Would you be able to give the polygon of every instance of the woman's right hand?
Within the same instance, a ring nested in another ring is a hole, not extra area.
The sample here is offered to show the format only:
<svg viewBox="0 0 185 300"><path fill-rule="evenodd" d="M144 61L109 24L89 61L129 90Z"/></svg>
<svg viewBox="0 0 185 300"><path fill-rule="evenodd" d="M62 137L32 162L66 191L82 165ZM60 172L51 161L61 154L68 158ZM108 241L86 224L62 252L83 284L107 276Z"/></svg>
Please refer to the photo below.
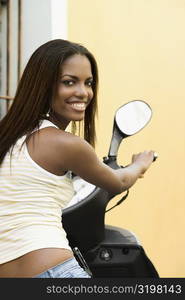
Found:
<svg viewBox="0 0 185 300"><path fill-rule="evenodd" d="M144 151L140 153L136 154L135 153L132 157L132 163L137 164L141 167L141 173L139 177L139 178L143 178L144 173L145 173L150 166L153 161L154 157L154 151L150 150L151 151Z"/></svg>

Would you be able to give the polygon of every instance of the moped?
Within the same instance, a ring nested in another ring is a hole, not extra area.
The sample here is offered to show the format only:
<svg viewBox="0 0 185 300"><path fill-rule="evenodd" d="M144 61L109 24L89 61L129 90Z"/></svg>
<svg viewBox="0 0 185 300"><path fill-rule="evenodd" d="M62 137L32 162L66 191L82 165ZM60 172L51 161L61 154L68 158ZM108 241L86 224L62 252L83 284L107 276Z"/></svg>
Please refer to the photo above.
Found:
<svg viewBox="0 0 185 300"><path fill-rule="evenodd" d="M108 202L116 196L108 192L87 182L78 176L74 176L74 185L76 193L67 208L62 211L62 222L68 238L71 247L81 266L95 278L112 278L158 278L159 274L151 261L146 254L140 242L135 234L129 230L118 227L105 224L105 214L116 206L121 204L128 197L129 191L128 189L118 202L110 208L106 209ZM113 169L124 168L117 164L117 156L119 147L122 140L135 134L145 127L151 119L152 115L152 109L144 100L134 100L125 104L118 108L114 116L114 120L112 136L108 154L107 156L103 158L103 162ZM154 153L154 162L158 154Z"/></svg>

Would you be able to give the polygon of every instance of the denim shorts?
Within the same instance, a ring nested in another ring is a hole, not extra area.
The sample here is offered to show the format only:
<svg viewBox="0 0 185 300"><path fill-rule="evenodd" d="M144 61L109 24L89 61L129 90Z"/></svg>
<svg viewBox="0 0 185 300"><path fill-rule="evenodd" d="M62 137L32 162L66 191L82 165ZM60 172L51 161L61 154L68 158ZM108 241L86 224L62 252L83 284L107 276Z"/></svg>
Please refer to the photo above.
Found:
<svg viewBox="0 0 185 300"><path fill-rule="evenodd" d="M58 265L51 268L40 274L33 277L34 278L91 278L91 276L82 268L74 257L73 257Z"/></svg>

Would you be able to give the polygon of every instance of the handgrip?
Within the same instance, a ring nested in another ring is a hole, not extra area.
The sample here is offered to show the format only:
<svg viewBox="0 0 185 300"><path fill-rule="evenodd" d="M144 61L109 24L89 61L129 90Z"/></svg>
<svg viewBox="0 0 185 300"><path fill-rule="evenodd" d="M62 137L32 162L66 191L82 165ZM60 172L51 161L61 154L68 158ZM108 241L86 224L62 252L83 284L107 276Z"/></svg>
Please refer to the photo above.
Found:
<svg viewBox="0 0 185 300"><path fill-rule="evenodd" d="M154 151L153 162L156 161L157 157L158 159L158 154L155 152Z"/></svg>

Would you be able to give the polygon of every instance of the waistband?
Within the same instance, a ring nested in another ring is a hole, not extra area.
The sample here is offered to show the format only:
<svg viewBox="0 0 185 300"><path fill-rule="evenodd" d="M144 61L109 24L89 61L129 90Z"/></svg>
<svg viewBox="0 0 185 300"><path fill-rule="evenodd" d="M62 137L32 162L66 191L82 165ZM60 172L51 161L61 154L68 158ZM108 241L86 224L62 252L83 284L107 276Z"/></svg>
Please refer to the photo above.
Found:
<svg viewBox="0 0 185 300"><path fill-rule="evenodd" d="M63 262L56 265L57 266L52 267L41 273L31 278L33 278L76 278L90 278L91 276L85 269L81 267L75 257L72 257Z"/></svg>

